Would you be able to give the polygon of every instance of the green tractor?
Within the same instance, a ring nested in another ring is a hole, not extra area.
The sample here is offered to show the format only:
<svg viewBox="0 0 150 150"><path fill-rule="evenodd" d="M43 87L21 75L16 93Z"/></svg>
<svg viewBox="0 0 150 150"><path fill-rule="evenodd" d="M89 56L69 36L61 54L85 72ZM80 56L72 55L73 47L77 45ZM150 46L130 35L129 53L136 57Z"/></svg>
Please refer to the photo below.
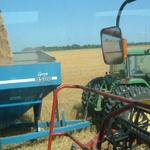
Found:
<svg viewBox="0 0 150 150"><path fill-rule="evenodd" d="M101 34L100 32L101 38L101 42L104 61L106 64L110 65L109 73L102 77L98 77L90 81L87 85L87 87L95 89L99 89L99 90L128 98L135 99L141 101L145 103L150 103L150 69L149 65L150 57L150 49L127 49L127 40L123 39L122 35L121 30L119 26L120 19L123 8L129 3L130 3L136 0L126 0L121 6L118 13L116 21L116 26L106 28L102 29ZM120 108L126 104L117 100L113 100L110 98L106 98L97 94L93 94L92 92L87 91L83 91L82 98L82 102L84 111L86 117L90 118L94 122L98 122L109 113ZM149 117L144 112L142 116L142 121L149 122ZM130 114L123 114L127 118Z"/></svg>

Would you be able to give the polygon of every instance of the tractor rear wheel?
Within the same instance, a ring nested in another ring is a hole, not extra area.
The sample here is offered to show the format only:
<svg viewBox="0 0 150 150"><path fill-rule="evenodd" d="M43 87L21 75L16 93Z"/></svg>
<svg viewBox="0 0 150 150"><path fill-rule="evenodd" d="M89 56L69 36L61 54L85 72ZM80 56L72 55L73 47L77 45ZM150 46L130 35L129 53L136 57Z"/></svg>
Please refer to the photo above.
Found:
<svg viewBox="0 0 150 150"><path fill-rule="evenodd" d="M150 98L150 88L146 87L139 86L133 85L129 86L125 85L122 85L118 86L114 91L113 89L112 94L119 95L117 96L122 96L128 98L130 98L138 100L149 100ZM111 98L107 98L109 99L104 102L105 105L103 111L107 113L112 112L113 110L117 110L116 109L121 107L124 106L125 103L121 102L117 100L112 100Z"/></svg>
<svg viewBox="0 0 150 150"><path fill-rule="evenodd" d="M131 85L130 86L124 85L120 85L111 93L128 98L131 98L136 100L147 101L150 99L150 88L141 86ZM130 124L136 126L141 129L145 131L149 132L150 119L147 113L139 109L139 107L135 107L129 111L119 116L123 119L121 120L126 120ZM129 146L130 149L135 149L141 146L140 145L142 142L145 148L145 149L149 149L149 144L145 143L144 140L145 140L143 135L139 133L139 135L138 134L138 131L136 131L137 133L134 134L137 134L138 135L137 138L135 137L134 141L130 144L132 145L128 144L132 141L133 135L131 137L131 141L130 138L130 134L127 141L120 141L122 142L120 143L124 145L120 145L117 143L117 147L119 145L120 147L121 150L127 149L123 147L125 147ZM108 98L109 99L105 100L104 106L102 112L106 115L113 111L114 111L126 105L126 104L114 99ZM122 131L123 130L127 132L130 127L126 126L122 121L123 124L117 124L116 120L115 118L114 127L112 128L116 128L116 127ZM111 146L113 146L113 149L116 149L116 144ZM124 125L125 127L125 128L123 127ZM112 140L115 141L115 139ZM131 130L133 129L132 127ZM140 138L140 142L139 140Z"/></svg>
<svg viewBox="0 0 150 150"><path fill-rule="evenodd" d="M149 100L150 98L150 88L146 87L133 85L129 86L125 85L121 85L117 87L112 93L116 95L122 96L127 98L131 98L137 100L146 101L144 100ZM102 112L105 114L107 114L120 108L126 105L126 104L117 100L114 100L110 98L109 98L105 101L104 106ZM137 114L136 109L137 108L133 109L130 113L125 113L122 115L123 119L127 119L126 120L133 118L133 117L136 112ZM141 120L141 122L140 120L142 126L145 127L146 127L146 126L149 121L149 120L146 114L144 113L142 113L141 117L140 115Z"/></svg>

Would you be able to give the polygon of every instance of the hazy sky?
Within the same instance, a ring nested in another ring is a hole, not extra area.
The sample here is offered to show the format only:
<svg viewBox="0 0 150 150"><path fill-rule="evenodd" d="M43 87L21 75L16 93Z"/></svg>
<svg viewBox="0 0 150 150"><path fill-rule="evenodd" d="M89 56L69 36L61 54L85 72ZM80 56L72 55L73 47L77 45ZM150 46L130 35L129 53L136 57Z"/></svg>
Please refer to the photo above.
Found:
<svg viewBox="0 0 150 150"><path fill-rule="evenodd" d="M121 4L122 4L123 0L0 0L0 8L3 12L5 23L9 32L9 36L12 47L14 51L20 50L26 47L44 46L55 46L75 44L99 44L100 39L99 34L101 29L107 26L111 26L115 25L117 11ZM128 5L125 9L122 16L120 25L123 31L123 35L127 38L129 42L146 41L150 41L150 0L137 0L137 1Z"/></svg>

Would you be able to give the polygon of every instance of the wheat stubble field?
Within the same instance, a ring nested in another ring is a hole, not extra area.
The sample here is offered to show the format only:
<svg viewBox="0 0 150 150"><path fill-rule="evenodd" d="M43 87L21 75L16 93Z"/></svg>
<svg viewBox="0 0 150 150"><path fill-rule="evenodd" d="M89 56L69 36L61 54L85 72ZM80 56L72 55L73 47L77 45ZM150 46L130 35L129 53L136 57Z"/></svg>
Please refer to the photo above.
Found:
<svg viewBox="0 0 150 150"><path fill-rule="evenodd" d="M108 66L104 64L101 49L89 49L83 50L84 49L80 50L53 51L50 54L56 57L57 61L61 62L62 68L62 83L78 84L82 85L86 85L88 81L89 81L94 78L99 76L103 76L108 69ZM78 113L79 114L80 114L81 104L81 95L82 91L78 90L70 89L68 90L64 90L61 92L59 97L60 111L64 109L66 116L67 119L75 119ZM47 148L47 139L41 139L43 140L39 140L32 142L28 142L21 144L12 146L11 149L18 150L46 150ZM72 142L69 138L59 137L54 140L52 148L54 150L70 150L70 145L71 147ZM44 100L42 110L41 120L49 120L50 116L51 107L52 101L52 94L49 94ZM89 129L80 131L76 133L75 136L79 137L82 142L87 141L95 135L95 131L94 127ZM33 119L32 116L32 111L31 111L26 114L26 115L28 119ZM6 147L7 150L11 148L7 147Z"/></svg>

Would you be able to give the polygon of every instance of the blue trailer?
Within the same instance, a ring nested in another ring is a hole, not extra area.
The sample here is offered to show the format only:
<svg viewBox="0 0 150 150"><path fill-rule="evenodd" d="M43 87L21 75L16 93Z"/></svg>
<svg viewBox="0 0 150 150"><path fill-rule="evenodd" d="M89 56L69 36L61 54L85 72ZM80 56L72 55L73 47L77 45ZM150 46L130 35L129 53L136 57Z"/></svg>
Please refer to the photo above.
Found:
<svg viewBox="0 0 150 150"><path fill-rule="evenodd" d="M33 132L19 135L3 137L4 136L0 136L0 148L4 144L9 144L23 142L29 140L36 139L45 136L49 136L49 130L46 128L49 127L50 123L49 121L41 122L39 121L41 113L42 102L43 98L55 89L61 84L61 67L60 63L55 60L56 59L45 52L39 51L37 52L24 52L14 53L13 60L12 64L4 66L0 66L0 131L6 128L11 128L26 127L24 128L32 127L34 128ZM55 127L58 127L53 130L57 133L58 132L63 132L70 131L83 128L90 126L90 122L79 120L69 121L64 119L64 112L62 116L63 120L57 120L55 123ZM19 118L24 114L33 107L34 117L34 122L19 122ZM42 128L45 130L38 130ZM62 124L63 121L66 124Z"/></svg>
<svg viewBox="0 0 150 150"><path fill-rule="evenodd" d="M33 107L34 111L34 115L35 123L37 123L40 117L42 100L47 94L53 90L59 85L61 84L61 72L60 63L56 62L54 57L53 57L49 55L44 52L38 51L40 52L28 52L14 53L13 61L11 65L3 66L0 67L0 129L8 127L12 124L14 124L20 116L21 116L31 108Z"/></svg>

